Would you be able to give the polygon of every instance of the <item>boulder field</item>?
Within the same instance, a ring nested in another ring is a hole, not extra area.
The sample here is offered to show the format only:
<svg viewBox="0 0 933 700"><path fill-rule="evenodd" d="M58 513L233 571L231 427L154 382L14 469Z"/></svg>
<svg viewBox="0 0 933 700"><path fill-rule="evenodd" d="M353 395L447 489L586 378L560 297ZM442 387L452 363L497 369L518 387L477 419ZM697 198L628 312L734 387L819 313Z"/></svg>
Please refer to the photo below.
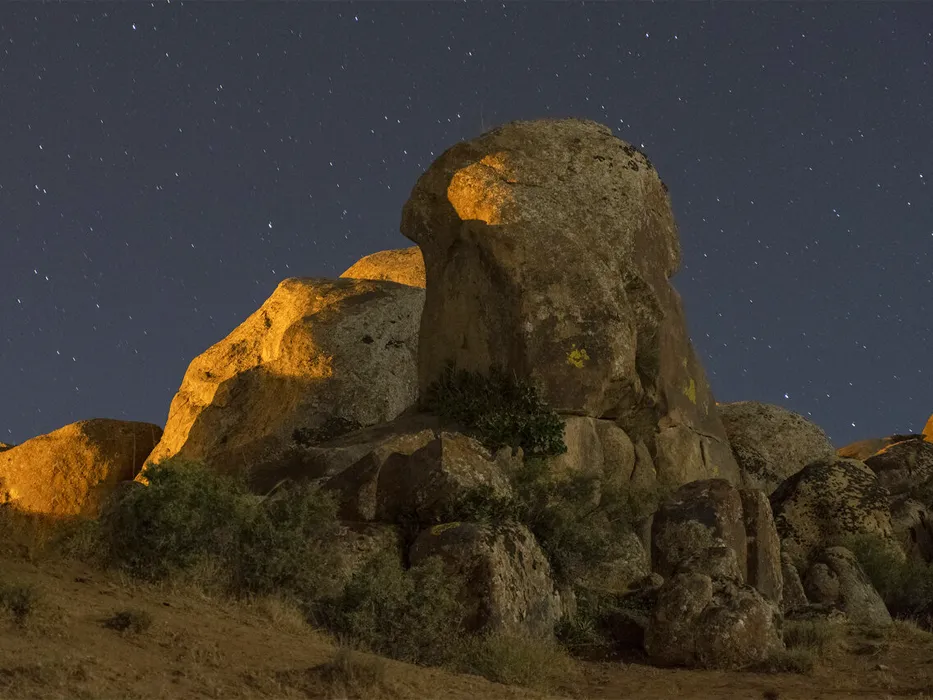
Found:
<svg viewBox="0 0 933 700"><path fill-rule="evenodd" d="M654 663L724 669L746 668L782 648L783 617L820 615L874 624L890 623L889 612L844 541L854 535L877 537L908 558L933 560L933 418L922 435L870 439L836 450L819 427L782 407L750 401L717 404L688 334L684 310L672 280L680 266L680 243L667 188L648 158L605 126L582 119L515 121L447 149L417 181L402 211L400 231L417 246L367 255L335 279L287 278L243 324L192 360L170 405L164 434L156 425L88 420L14 446L0 444L0 503L54 515L96 515L102 501L123 480L145 481L145 465L171 458L198 461L222 472L246 470L256 491L265 494L284 481L311 482L333 494L353 552L394 551L409 565L433 556L470 583L463 593L470 629L549 636L591 595L609 596L618 603L604 623L616 631L618 647L635 647ZM498 369L532 387L562 422L564 452L533 460L516 444L492 449L464 427L427 409L426 399L451 367L485 376ZM592 484L592 513L606 507L607 494L620 494L643 506L654 493L652 512L635 515L622 535L605 523L611 552L587 574L573 579L528 523L509 518L521 475L543 460L557 487L538 506L549 508L581 483Z"/></svg>

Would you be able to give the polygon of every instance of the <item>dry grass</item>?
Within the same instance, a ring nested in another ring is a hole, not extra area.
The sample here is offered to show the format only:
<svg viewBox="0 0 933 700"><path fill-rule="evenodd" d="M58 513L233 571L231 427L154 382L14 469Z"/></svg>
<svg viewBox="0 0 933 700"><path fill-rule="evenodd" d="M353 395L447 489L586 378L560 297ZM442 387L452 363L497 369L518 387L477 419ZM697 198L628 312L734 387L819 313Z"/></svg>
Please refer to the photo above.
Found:
<svg viewBox="0 0 933 700"><path fill-rule="evenodd" d="M152 625L153 619L151 615L147 611L138 609L127 609L116 612L102 623L105 628L111 629L126 635L136 635L141 634L149 630Z"/></svg>
<svg viewBox="0 0 933 700"><path fill-rule="evenodd" d="M520 636L494 634L483 637L475 637L465 640L462 658L458 665L461 671L477 674L495 682L526 687L545 692L554 691L573 683L579 672L577 664L562 647L551 641Z"/></svg>

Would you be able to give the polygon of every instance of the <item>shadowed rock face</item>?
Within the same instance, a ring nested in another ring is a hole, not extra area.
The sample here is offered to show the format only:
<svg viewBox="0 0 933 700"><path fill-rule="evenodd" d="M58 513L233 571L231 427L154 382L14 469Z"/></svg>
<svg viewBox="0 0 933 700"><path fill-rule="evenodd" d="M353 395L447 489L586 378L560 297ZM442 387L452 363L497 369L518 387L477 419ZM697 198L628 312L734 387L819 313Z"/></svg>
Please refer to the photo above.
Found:
<svg viewBox="0 0 933 700"><path fill-rule="evenodd" d="M175 455L205 462L218 469L229 470L261 464L291 442L296 428L320 428L336 416L347 423L367 426L393 419L416 401L416 350L418 323L424 297L423 290L390 282L349 279L295 279L284 280L262 307L225 338L193 360L170 407L165 434L151 457L152 462Z"/></svg>
<svg viewBox="0 0 933 700"><path fill-rule="evenodd" d="M425 274L423 258L420 250L416 245L408 248L382 251L364 257L341 274L341 278L350 278L389 281L421 288L425 288Z"/></svg>
<svg viewBox="0 0 933 700"><path fill-rule="evenodd" d="M140 471L162 434L162 429L154 424L104 419L81 421L0 451L0 503L11 503L21 509L31 512L64 516L81 515L96 517L102 503L122 481L131 480Z"/></svg>
<svg viewBox="0 0 933 700"><path fill-rule="evenodd" d="M538 383L545 400L560 412L616 420L635 444L643 439L653 454L659 476L678 483L714 475L738 482L739 475L702 368L690 344L680 298L668 281L680 266L680 246L667 191L647 157L614 136L609 128L592 122L568 119L514 122L446 150L419 180L403 210L401 232L419 245L424 257L427 293L419 341L419 386L423 392L451 361L463 369L485 372L494 363Z"/></svg>

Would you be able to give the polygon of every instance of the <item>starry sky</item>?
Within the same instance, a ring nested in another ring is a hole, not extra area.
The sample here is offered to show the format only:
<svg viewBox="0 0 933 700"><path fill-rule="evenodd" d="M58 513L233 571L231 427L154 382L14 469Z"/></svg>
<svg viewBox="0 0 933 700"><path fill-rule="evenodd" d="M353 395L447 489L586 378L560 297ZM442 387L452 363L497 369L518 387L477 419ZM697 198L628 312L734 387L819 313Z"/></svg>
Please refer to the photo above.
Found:
<svg viewBox="0 0 933 700"><path fill-rule="evenodd" d="M598 120L647 153L669 186L684 251L684 267L673 281L683 296L692 335L719 402L749 399L776 403L806 415L824 428L838 446L858 439L920 429L933 410L933 185L933 3L740 3L400 2L202 3L129 2L2 3L0 15L0 441L17 443L77 420L99 416L163 423L189 361L245 320L286 276L336 276L364 254L411 244L398 232L401 209L418 176L448 146L510 120L574 116Z"/></svg>

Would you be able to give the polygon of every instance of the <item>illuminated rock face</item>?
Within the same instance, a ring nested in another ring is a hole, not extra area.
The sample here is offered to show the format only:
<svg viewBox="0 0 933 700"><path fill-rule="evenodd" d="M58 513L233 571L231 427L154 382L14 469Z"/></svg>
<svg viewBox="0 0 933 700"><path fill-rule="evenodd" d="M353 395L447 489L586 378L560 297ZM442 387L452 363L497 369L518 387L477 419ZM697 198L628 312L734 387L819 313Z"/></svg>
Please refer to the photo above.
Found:
<svg viewBox="0 0 933 700"><path fill-rule="evenodd" d="M105 419L94 419L75 423L0 451L0 503L10 503L19 509L31 512L62 516L78 515L96 517L103 502L122 481L131 480L140 470L162 434L162 429L154 424Z"/></svg>
<svg viewBox="0 0 933 700"><path fill-rule="evenodd" d="M258 466L291 442L296 429L318 429L333 423L336 418L345 425L368 425L391 420L415 402L417 393L416 364L417 332L425 291L391 282L351 279L294 279L285 279L263 305L229 335L193 360L170 407L165 433L149 462L173 456L203 461L222 471Z"/></svg>
<svg viewBox="0 0 933 700"><path fill-rule="evenodd" d="M679 296L668 281L680 265L680 244L665 185L645 156L598 123L569 119L511 123L446 150L419 180L403 210L401 232L419 245L424 257L427 291L419 344L419 385L423 392L450 361L467 370L485 371L495 363L536 382L548 403L561 412L615 420L636 444L644 443L655 462L658 477L678 483L705 477L740 479L703 370L691 346Z"/></svg>
<svg viewBox="0 0 933 700"><path fill-rule="evenodd" d="M416 245L407 248L382 251L363 257L341 275L342 278L368 279L390 281L421 288L425 288L425 274L423 258L420 250Z"/></svg>

